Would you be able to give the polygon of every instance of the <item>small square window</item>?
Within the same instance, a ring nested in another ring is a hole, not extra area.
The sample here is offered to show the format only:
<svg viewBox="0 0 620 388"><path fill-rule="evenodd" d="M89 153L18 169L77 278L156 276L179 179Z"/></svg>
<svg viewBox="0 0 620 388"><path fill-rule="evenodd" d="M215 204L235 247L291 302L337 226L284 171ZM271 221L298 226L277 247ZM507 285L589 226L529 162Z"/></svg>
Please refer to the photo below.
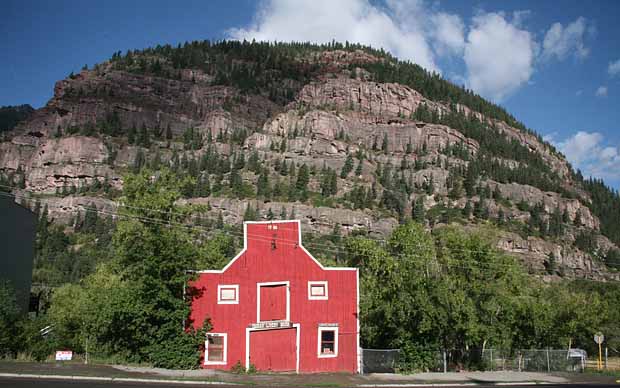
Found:
<svg viewBox="0 0 620 388"><path fill-rule="evenodd" d="M313 300L328 300L328 283L325 281L309 281L308 284L308 299Z"/></svg>
<svg viewBox="0 0 620 388"><path fill-rule="evenodd" d="M338 327L319 327L318 337L318 357L321 358L333 357L337 357L338 351Z"/></svg>
<svg viewBox="0 0 620 388"><path fill-rule="evenodd" d="M223 333L211 333L207 335L205 346L205 358L204 363L207 365L211 364L214 365L219 365L226 364L227 342L227 334Z"/></svg>
<svg viewBox="0 0 620 388"><path fill-rule="evenodd" d="M239 285L218 285L218 304L239 304Z"/></svg>

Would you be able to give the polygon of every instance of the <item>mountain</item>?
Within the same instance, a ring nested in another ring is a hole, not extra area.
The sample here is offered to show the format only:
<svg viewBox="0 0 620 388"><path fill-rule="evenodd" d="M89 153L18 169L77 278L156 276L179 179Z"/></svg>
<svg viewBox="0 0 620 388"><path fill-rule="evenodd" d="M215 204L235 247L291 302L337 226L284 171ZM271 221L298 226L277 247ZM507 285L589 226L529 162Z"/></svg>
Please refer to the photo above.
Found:
<svg viewBox="0 0 620 388"><path fill-rule="evenodd" d="M166 166L195 180L184 189L184 204L200 205L193 214L205 225L238 224L246 218L299 218L314 235L365 234L382 239L401 221L412 217L431 228L456 222L468 229L496 225L498 247L523 259L531 273L551 278L570 277L601 279L620 279L617 269L620 265L620 197L601 181L583 179L562 154L502 108L411 63L401 61L382 51L358 45L332 43L328 45L202 41L113 54L110 60L56 82L53 99L3 135L0 145L0 179L17 194L37 197L57 224L75 224L75 213L90 205L110 214L117 210L115 199L123 185L123 174L146 167L156 170Z"/></svg>

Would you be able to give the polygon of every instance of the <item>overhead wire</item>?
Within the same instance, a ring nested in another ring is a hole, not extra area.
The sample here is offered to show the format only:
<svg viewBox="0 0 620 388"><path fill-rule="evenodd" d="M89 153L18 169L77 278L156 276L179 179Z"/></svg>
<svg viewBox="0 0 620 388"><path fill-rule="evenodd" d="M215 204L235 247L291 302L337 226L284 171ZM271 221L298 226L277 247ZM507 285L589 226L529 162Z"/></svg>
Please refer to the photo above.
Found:
<svg viewBox="0 0 620 388"><path fill-rule="evenodd" d="M226 230L219 228L210 228L200 225L189 225L185 223L136 215L130 215L117 212L112 212L79 204L72 204L72 206L81 208L86 211L91 211L114 217L137 220L142 222L193 230L204 232L217 232L234 235L240 238L244 237L244 233L231 230ZM113 202L117 208L130 208L138 210L150 211L187 217L189 215L185 213L126 205L118 202ZM337 249L332 245L310 242L301 245L315 248L319 250L330 252L334 254L342 254L346 251L342 249ZM514 268L514 263L489 263L463 258L462 262L466 260L468 265L475 263L479 266L489 269L497 267L505 267ZM453 252L470 253L479 253L484 254L489 253L493 249L479 250L475 250L464 248L453 248L449 250ZM273 240L260 235L253 234L248 232L246 237L250 240L269 243ZM278 243L283 245L292 246L298 245L298 241L278 238ZM30 200L34 198L24 195L18 195L10 193L4 193L0 192L0 195L6 196L10 196L16 199L23 198ZM47 203L48 207L59 208L67 211L67 206L55 205ZM386 244L389 240L373 238L373 241ZM427 257L410 253L411 256L423 259L428 259ZM456 268L471 269L471 266L450 266ZM613 261L606 261L606 263L613 264L617 263ZM418 246L417 248L421 249L425 247ZM452 260L457 259L453 257Z"/></svg>

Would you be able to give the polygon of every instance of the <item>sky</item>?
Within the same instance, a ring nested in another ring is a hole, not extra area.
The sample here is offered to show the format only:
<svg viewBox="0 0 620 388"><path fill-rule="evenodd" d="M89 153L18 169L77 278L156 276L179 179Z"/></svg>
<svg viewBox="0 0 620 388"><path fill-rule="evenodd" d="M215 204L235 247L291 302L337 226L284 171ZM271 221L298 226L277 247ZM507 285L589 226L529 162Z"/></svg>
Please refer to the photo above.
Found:
<svg viewBox="0 0 620 388"><path fill-rule="evenodd" d="M182 1L148 0L89 2L62 0L55 1L3 0L0 5L0 105L30 104L36 107L44 106L53 93L54 83L82 67L106 60L116 51L196 40L242 39L327 42L332 40L358 42L384 48L399 58L412 61L474 91L499 104L560 149L573 165L586 175L600 178L616 189L620 187L620 23L620 0L590 2L567 0L524 1L350 0L227 0Z"/></svg>

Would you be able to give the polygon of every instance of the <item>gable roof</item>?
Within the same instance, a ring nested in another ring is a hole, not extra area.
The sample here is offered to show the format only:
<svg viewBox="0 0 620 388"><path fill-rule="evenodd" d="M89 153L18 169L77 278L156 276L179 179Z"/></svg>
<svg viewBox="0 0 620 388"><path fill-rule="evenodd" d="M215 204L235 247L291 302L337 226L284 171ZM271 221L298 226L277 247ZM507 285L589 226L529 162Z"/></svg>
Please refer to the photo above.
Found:
<svg viewBox="0 0 620 388"><path fill-rule="evenodd" d="M309 257L319 266L321 270L332 271L336 270L345 271L356 271L359 269L352 267L325 267L302 245L301 224L300 220L273 220L271 221L247 221L243 223L244 231L244 245L242 250L221 270L203 270L191 271L197 273L203 273L222 274L232 266L248 249L248 233L247 226L254 224L265 224L296 223L298 232L298 245L308 257Z"/></svg>

